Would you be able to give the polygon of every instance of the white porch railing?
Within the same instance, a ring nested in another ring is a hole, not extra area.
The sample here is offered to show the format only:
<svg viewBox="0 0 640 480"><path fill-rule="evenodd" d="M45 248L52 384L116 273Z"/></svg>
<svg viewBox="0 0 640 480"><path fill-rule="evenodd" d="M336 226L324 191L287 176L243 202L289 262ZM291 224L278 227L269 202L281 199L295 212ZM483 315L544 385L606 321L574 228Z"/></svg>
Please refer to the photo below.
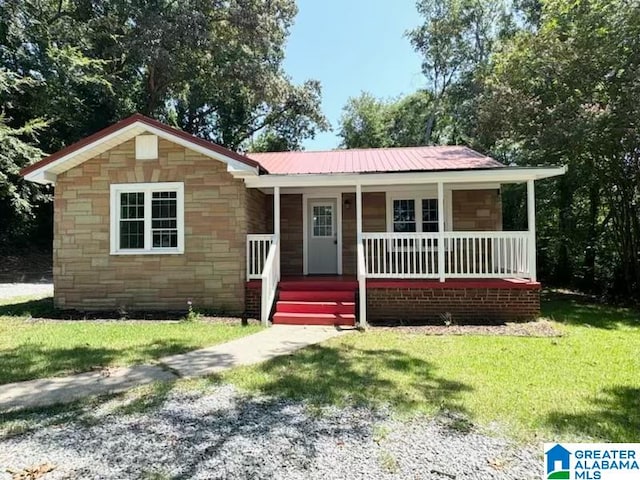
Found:
<svg viewBox="0 0 640 480"><path fill-rule="evenodd" d="M261 279L267 257L269 253L270 247L274 240L274 234L252 234L247 236L247 241L246 243L247 253L246 257L247 261L246 271L247 271L247 280L257 279Z"/></svg>
<svg viewBox="0 0 640 480"><path fill-rule="evenodd" d="M366 278L500 278L513 277L532 278L533 274L530 269L531 249L529 232L460 232L447 231L440 233L362 233ZM442 251L438 245L443 245Z"/></svg>
<svg viewBox="0 0 640 480"><path fill-rule="evenodd" d="M363 329L367 326L366 305L366 264L363 243L359 242L357 246L356 254L357 256L357 277L358 281L359 315L360 325Z"/></svg>
<svg viewBox="0 0 640 480"><path fill-rule="evenodd" d="M529 266L530 253L529 232L444 232L445 244L445 275L450 278L497 278L514 277L531 278L531 273Z"/></svg>
<svg viewBox="0 0 640 480"><path fill-rule="evenodd" d="M273 243L271 243L267 257L265 261L261 276L261 286L262 290L261 301L261 320L264 325L268 325L269 318L276 295L278 284L280 280L280 247L278 235L274 235Z"/></svg>
<svg viewBox="0 0 640 480"><path fill-rule="evenodd" d="M438 240L438 233L362 233L367 278L438 278L437 246Z"/></svg>

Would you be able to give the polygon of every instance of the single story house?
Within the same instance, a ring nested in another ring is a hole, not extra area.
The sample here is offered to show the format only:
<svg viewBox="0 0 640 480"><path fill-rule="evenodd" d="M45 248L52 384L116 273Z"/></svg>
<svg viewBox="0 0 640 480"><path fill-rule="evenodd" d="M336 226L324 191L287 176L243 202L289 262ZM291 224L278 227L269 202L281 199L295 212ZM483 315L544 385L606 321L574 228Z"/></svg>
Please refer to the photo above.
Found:
<svg viewBox="0 0 640 480"><path fill-rule="evenodd" d="M529 319L539 314L540 286L536 279L535 180L562 175L566 168L528 168L507 166L463 146L454 146L239 154L146 117L137 113L24 169L21 174L29 181L55 185L54 268L55 305L61 309L114 310L186 309L188 300L197 308L252 315L266 323L349 324L381 321L488 322ZM526 182L528 195L528 229L522 232L502 230L501 185Z"/></svg>

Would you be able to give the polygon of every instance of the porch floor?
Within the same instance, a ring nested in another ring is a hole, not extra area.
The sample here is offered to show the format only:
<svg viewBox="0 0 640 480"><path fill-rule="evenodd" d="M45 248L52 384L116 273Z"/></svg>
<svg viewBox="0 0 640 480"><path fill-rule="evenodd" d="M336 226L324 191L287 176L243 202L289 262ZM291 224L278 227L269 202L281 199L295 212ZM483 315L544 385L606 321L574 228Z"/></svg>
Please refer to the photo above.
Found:
<svg viewBox="0 0 640 480"><path fill-rule="evenodd" d="M446 279L444 283L436 279L405 279L367 278L367 288L413 288L436 289L479 288L518 289L532 289L540 288L540 283L521 278L489 279ZM326 287L332 284L336 284L342 287L350 287L357 288L357 277L353 275L310 275L308 276L282 276L280 283L281 287L300 285L306 284L310 289L314 286L321 286ZM261 288L261 280L251 280L246 283L249 288Z"/></svg>

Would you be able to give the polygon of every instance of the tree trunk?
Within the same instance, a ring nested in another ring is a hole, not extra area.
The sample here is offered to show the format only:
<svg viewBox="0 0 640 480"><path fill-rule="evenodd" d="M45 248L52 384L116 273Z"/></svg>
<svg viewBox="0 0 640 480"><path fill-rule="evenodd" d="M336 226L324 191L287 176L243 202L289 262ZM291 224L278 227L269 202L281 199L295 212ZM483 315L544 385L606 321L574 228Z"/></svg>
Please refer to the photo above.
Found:
<svg viewBox="0 0 640 480"><path fill-rule="evenodd" d="M435 114L433 111L429 116L427 120L427 122L425 130L425 136L424 140L426 146L431 144L431 138L435 121Z"/></svg>
<svg viewBox="0 0 640 480"><path fill-rule="evenodd" d="M598 240L598 213L600 209L600 184L596 181L592 181L589 190L589 201L588 236L586 246L584 261L584 265L583 288L588 291L593 291L596 289L595 268Z"/></svg>
<svg viewBox="0 0 640 480"><path fill-rule="evenodd" d="M570 173L561 177L558 183L559 191L559 242L558 255L555 274L554 276L559 284L565 286L570 286L573 278L573 266L571 260L571 249L569 243L569 239L573 237L572 218L573 191L569 177Z"/></svg>

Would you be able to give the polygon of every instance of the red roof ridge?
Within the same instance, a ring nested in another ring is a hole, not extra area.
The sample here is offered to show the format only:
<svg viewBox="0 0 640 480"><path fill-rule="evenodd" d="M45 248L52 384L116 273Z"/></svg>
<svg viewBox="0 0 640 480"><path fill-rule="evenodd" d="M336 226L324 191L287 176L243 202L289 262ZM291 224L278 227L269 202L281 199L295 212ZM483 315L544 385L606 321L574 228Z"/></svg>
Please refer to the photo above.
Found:
<svg viewBox="0 0 640 480"><path fill-rule="evenodd" d="M459 148L467 150L478 156L486 157L486 155L476 151L465 145L420 145L418 146L396 146L382 147L350 148L338 148L326 150L299 150L279 151L257 152L246 152L245 155L249 156L256 155L279 154L293 154L316 153L327 153L350 152L384 151L393 150L426 149L450 149Z"/></svg>

